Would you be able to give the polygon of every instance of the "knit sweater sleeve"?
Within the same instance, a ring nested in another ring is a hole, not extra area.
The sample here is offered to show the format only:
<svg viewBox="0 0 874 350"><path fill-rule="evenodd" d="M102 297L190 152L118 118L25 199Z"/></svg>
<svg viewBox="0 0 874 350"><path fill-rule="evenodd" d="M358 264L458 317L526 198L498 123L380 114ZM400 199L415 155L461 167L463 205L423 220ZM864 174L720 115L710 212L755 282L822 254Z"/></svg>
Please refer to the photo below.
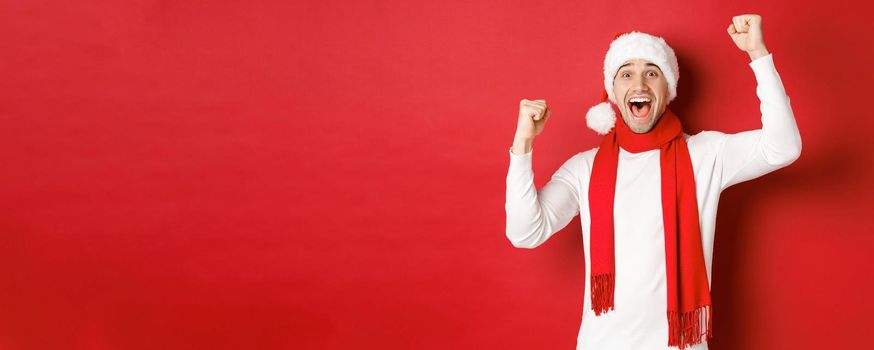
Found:
<svg viewBox="0 0 874 350"><path fill-rule="evenodd" d="M505 207L507 214L507 224L506 231L507 237L516 248L535 248L544 242L555 233L564 228L580 212L578 171L580 158L576 156L569 159L553 174L551 179L538 191L534 186L534 172L532 168L531 160L534 149L525 154L519 155L510 151L510 166L507 172L507 187Z"/></svg>
<svg viewBox="0 0 874 350"><path fill-rule="evenodd" d="M724 189L732 185L758 177L789 165L799 157L802 145L800 135L788 97L773 61L772 53L749 62L757 81L756 92L760 102L762 128L728 135L723 138L719 148L719 156L722 166L721 188Z"/></svg>
<svg viewBox="0 0 874 350"><path fill-rule="evenodd" d="M518 155L509 150L510 162L506 182L506 199L505 203L506 217L506 235L514 247L523 248L535 248L544 242L555 233L565 227L580 212L579 201L579 195L577 157L570 158L553 174L549 182L538 191L535 187L532 165L533 149L523 155Z"/></svg>

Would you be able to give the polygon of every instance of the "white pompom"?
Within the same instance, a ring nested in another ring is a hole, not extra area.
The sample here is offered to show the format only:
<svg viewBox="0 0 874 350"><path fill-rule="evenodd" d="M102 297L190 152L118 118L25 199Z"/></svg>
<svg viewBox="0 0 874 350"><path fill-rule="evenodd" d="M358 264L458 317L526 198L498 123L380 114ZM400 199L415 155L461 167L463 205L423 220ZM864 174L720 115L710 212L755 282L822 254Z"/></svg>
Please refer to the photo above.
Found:
<svg viewBox="0 0 874 350"><path fill-rule="evenodd" d="M590 108L586 115L587 126L601 135L607 134L615 126L616 118L615 113L611 107L609 102L602 102Z"/></svg>

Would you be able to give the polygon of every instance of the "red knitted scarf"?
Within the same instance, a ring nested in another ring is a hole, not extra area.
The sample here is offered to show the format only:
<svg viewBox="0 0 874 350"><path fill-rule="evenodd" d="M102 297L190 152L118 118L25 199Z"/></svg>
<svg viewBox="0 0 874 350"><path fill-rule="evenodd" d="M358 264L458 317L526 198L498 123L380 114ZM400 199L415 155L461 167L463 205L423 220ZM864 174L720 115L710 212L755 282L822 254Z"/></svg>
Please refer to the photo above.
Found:
<svg viewBox="0 0 874 350"><path fill-rule="evenodd" d="M605 136L595 156L589 189L589 208L591 216L591 290L592 306L597 316L613 308L615 277L614 252L614 202L619 146L632 154L655 149L660 149L660 167L667 282L667 318L669 326L668 346L676 346L680 349L703 342L702 335L712 338L711 324L711 300L702 247L693 170L681 122L667 107L652 130L643 134L635 134L619 117L613 130Z"/></svg>

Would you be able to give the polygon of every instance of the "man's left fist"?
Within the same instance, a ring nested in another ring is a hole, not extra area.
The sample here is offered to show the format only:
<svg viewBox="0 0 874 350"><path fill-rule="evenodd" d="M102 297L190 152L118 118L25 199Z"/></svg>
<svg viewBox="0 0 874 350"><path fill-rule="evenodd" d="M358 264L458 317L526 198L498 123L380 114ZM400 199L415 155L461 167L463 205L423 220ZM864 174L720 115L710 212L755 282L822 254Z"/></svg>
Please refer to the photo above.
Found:
<svg viewBox="0 0 874 350"><path fill-rule="evenodd" d="M728 33L739 49L749 54L752 60L768 54L763 38L762 27L762 21L761 16L754 14L745 14L732 17L732 22L727 29Z"/></svg>

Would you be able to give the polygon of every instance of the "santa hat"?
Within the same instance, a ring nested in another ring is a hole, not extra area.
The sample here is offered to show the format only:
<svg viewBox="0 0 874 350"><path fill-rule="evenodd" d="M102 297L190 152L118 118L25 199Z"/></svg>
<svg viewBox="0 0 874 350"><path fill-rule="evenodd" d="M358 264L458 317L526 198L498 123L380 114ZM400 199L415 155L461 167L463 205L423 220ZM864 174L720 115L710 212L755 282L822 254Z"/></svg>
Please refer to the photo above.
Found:
<svg viewBox="0 0 874 350"><path fill-rule="evenodd" d="M641 59L649 61L657 65L668 82L668 104L676 97L677 80L679 79L679 69L676 56L672 48L667 44L663 38L636 31L619 34L611 43L605 58L603 71L604 75L604 91L602 95L602 102L590 108L586 115L587 126L602 135L607 134L615 126L616 114L608 101L618 105L616 98L613 94L613 84L614 78L620 66L630 59Z"/></svg>

